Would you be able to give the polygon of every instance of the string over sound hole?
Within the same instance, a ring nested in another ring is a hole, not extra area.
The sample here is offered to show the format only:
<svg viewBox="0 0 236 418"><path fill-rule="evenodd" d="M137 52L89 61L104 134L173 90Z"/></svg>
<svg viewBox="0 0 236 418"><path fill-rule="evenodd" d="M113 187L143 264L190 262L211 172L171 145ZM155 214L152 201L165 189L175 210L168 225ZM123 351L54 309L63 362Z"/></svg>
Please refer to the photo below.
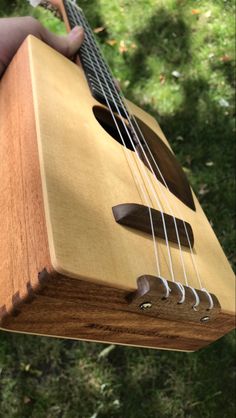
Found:
<svg viewBox="0 0 236 418"><path fill-rule="evenodd" d="M123 145L121 138L122 137L126 147L130 150L138 153L139 157L147 168L154 173L155 177L177 197L192 210L195 210L195 205L193 199L192 192L185 174L182 168L172 152L151 128L142 121L136 117L135 119L139 127L134 133L133 127L131 128L127 120L115 114L111 115L109 110L100 106L94 106L93 111L95 118L105 131L114 139L122 145Z"/></svg>

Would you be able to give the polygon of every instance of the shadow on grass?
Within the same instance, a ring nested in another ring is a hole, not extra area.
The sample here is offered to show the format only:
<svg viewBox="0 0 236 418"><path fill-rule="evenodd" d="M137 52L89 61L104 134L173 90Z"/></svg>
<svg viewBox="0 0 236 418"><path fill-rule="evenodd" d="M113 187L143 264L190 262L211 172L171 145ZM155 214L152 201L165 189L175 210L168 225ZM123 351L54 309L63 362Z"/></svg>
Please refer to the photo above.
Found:
<svg viewBox="0 0 236 418"><path fill-rule="evenodd" d="M139 349L133 350L125 349L127 365L126 373L123 378L120 396L122 403L121 416L132 418L140 418L144 415L148 417L161 418L168 417L195 418L204 416L218 418L234 415L235 408L234 397L235 384L234 371L234 339L232 334L197 353L179 353Z"/></svg>
<svg viewBox="0 0 236 418"><path fill-rule="evenodd" d="M189 174L190 181L208 217L213 225L215 231L234 267L236 261L235 248L235 236L234 232L235 212L234 192L235 188L234 161L235 155L234 136L233 111L220 107L218 102L213 102L208 94L209 86L207 81L200 78L197 80L186 79L182 84L184 94L184 98L180 108L172 115L167 115L161 116L152 112L151 106L146 106L146 110L154 115L159 122L173 149L183 166L187 167ZM182 138L184 141L178 142L177 138Z"/></svg>
<svg viewBox="0 0 236 418"><path fill-rule="evenodd" d="M149 105L145 105L145 110L156 118L160 124L180 162L188 169L191 183L197 193L203 207L211 221L220 240L232 262L236 261L234 246L234 216L235 212L233 194L235 184L234 179L234 142L233 106L225 107L220 105L219 100L214 99L210 90L210 86L207 79L195 76L194 79L187 73L182 77L174 81L180 85L183 97L182 103L173 114L160 115ZM135 43L139 47L132 58L125 58L129 67L130 83L126 95L132 100L135 84L142 79L148 81L153 75L147 61L152 56L162 62L166 73L170 73L180 65L187 64L191 70L191 38L194 34L181 16L181 12L170 14L164 8L159 10L152 16L145 29L136 35ZM221 71L227 83L234 85L233 63L231 61L219 64L211 70ZM181 143L177 138L183 138Z"/></svg>
<svg viewBox="0 0 236 418"><path fill-rule="evenodd" d="M181 63L187 62L191 59L189 51L190 34L190 30L179 13L178 14L174 13L172 14L168 13L166 9L161 8L152 16L145 29L136 34L136 40L135 42L138 48L132 58L127 61L130 69L130 91L137 81L142 78L148 79L152 75L146 64L148 58L152 55L164 61L167 68L174 65L177 66Z"/></svg>
<svg viewBox="0 0 236 418"><path fill-rule="evenodd" d="M229 85L234 89L236 84L235 73L235 61L232 60L232 58L228 61L216 64L212 64L212 71L221 71Z"/></svg>

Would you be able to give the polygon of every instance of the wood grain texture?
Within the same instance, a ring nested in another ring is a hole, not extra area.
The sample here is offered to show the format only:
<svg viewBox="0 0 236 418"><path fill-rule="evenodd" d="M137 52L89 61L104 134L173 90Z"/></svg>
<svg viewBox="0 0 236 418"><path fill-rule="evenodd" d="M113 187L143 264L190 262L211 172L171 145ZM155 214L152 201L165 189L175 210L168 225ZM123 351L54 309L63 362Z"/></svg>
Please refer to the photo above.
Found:
<svg viewBox="0 0 236 418"><path fill-rule="evenodd" d="M177 321L192 322L198 323L209 321L214 321L218 317L221 310L219 302L215 295L209 295L204 291L194 289L184 285L182 292L176 282L166 282L169 289L169 293L167 297L166 287L164 284L162 279L154 276L143 276L137 279L138 288L136 291L128 295L129 305L137 312L141 309L145 315Z"/></svg>
<svg viewBox="0 0 236 418"><path fill-rule="evenodd" d="M50 271L50 262L44 212L42 211L43 205L42 188L40 174L37 145L35 141L36 133L32 94L30 90L30 76L27 44L25 42L5 73L0 83L0 177L1 181L0 204L0 231L1 235L0 246L0 309L10 311L13 304L27 296L28 292L27 284L34 289L38 284L38 271L47 266Z"/></svg>
<svg viewBox="0 0 236 418"><path fill-rule="evenodd" d="M1 327L6 330L63 337L141 346L185 350L198 350L234 328L234 304L232 296L233 286L232 274L224 255L196 199L196 213L185 207L183 215L190 223L197 226L194 231L198 243L195 248L201 272L206 274L206 287L218 296L222 306L222 311L213 323L201 324L148 317L140 311L136 312L127 302L127 296L137 289L136 278L143 274L155 274L154 263L150 256L153 242L141 233L132 233L114 222L111 208L121 200L126 201L126 197L141 204L140 191L132 175L123 147L105 133L93 116L92 106L97 104L90 94L82 70L33 37L29 37L13 60L0 83L0 156L3 163L0 167L1 188L0 199L1 218L0 273L0 313ZM153 118L127 102L137 116L145 121L167 143L163 134ZM164 244L160 241L163 265L167 265ZM96 228L91 227L91 215L96 218ZM91 213L88 204L91 198L95 203ZM174 257L178 253L174 244L171 249ZM136 158L130 150L131 160L137 165ZM181 272L176 256L176 270ZM185 206L179 201L179 211ZM98 173L94 181L95 166ZM204 249L200 245L204 238ZM203 230L207 227L207 237ZM133 242L134 250L130 251ZM185 256L190 257L186 250Z"/></svg>
<svg viewBox="0 0 236 418"><path fill-rule="evenodd" d="M41 276L41 285L28 300L22 301L16 307L12 315L3 317L1 327L9 330L70 338L148 347L189 351L194 351L206 346L233 328L232 316L221 313L213 322L205 324L197 324L192 322L178 321L171 321L153 317L148 317L138 310L137 313L133 312L127 302L128 291L98 285L81 280L68 278L55 272L49 275L45 269Z"/></svg>

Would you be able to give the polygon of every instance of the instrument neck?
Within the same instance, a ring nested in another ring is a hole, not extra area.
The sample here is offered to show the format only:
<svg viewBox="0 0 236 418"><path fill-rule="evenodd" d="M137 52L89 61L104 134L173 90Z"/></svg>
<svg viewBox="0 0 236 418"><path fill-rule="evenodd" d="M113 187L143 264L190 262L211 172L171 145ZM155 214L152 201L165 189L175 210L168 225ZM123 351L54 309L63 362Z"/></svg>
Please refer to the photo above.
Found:
<svg viewBox="0 0 236 418"><path fill-rule="evenodd" d="M78 53L92 94L98 101L106 105L110 105L111 109L117 113L117 107L123 116L125 116L124 108L119 91L116 86L111 72L100 51L93 32L81 8L70 0L64 0L64 6L68 21L72 30L76 25L84 27L85 34L84 41Z"/></svg>

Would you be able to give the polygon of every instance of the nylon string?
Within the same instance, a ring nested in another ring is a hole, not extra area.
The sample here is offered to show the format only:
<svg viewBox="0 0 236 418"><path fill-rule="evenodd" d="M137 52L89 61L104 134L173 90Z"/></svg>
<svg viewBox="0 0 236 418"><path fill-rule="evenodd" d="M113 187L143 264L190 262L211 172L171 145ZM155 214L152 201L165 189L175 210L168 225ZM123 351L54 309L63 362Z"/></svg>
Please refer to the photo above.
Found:
<svg viewBox="0 0 236 418"><path fill-rule="evenodd" d="M182 220L187 238L190 250L192 262L194 266L197 276L199 283L201 289L206 292L209 298L210 302L210 310L213 306L212 299L209 293L202 286L200 276L193 255L192 247L190 241L188 232L184 220ZM125 123L123 121L122 116L113 95L109 85L103 73L101 71L104 80L111 95L116 108L118 113L121 117L121 120L123 124L131 142L136 154L136 149L131 138L128 130ZM166 228L164 216L162 211L160 210L163 216L163 225L168 252L172 280L175 281L173 270L173 266L171 257L170 250ZM150 163L140 141L136 131L135 131L126 108L119 95L117 95L122 106L122 108L125 112L129 119L130 123L137 138L138 142L142 149L146 159L149 164ZM106 96L105 92L97 73L93 63L89 57L98 81L103 93L105 99L115 123L117 125L115 117L113 114L109 101ZM161 176L164 180L166 186L169 191L169 189L162 174L159 169L148 145L146 141L134 116L131 118L133 118L140 132L152 158ZM176 230L176 234L178 238L178 242L181 255L181 259L185 276L185 280L187 280L184 266L183 262L181 246L179 238L178 230L175 217L173 216L174 221ZM89 34L91 30L84 20L84 25L88 30L88 34L91 39L96 45L96 41L94 37ZM101 70L101 66L92 48L93 54L99 67L100 72ZM152 218L151 223L152 234L154 233ZM81 13L81 9L77 5L73 3L79 10ZM151 216L151 209L149 205L149 212ZM170 207L168 202L165 197L168 207ZM76 17L73 12L76 25ZM121 138L123 142L123 139L121 133L120 134ZM107 68L103 65L103 66L107 72ZM110 79L109 71L107 73ZM165 279L161 279L164 283ZM161 206L157 201L159 207ZM150 185L150 183L148 177L148 181ZM186 282L186 283L188 287L188 282ZM170 291L167 289L167 293ZM156 178L154 171L153 173ZM156 193L155 195L158 199ZM125 142L124 144L126 149ZM139 155L138 160L139 162ZM146 170L145 173L146 176ZM155 234L154 237L155 240Z"/></svg>
<svg viewBox="0 0 236 418"><path fill-rule="evenodd" d="M140 167L144 174L149 186L152 190L161 214L163 224L165 239L166 242L169 261L169 264L172 280L175 281L173 266L170 249L167 232L165 220L161 205L159 200L155 192L155 190L140 160L138 155L132 138L126 125L123 120L124 119L120 119L125 129L131 143L135 152L138 157L138 163ZM91 59L90 60L90 61L92 65L98 81L100 86L102 90L108 106L111 112L113 111L110 107L109 101L108 101L103 87L101 81L98 76L97 72L93 63ZM122 118L122 116L119 108L114 98L113 94L107 81L104 74L103 73L103 78L106 84L108 90L113 100L113 102L117 110L117 112L120 116ZM97 65L101 67L95 53L92 52L94 57L96 61ZM120 101L125 112L125 110L123 104L120 99ZM88 28L88 27L84 21L85 26ZM115 120L115 116L113 119Z"/></svg>
<svg viewBox="0 0 236 418"><path fill-rule="evenodd" d="M160 277L161 275L161 271L159 257L158 250L155 237L154 227L152 215L151 210L145 190L140 180L137 176L134 176L136 179L142 192L143 197L148 208L151 229L153 242L155 259L156 267L158 276ZM134 166L134 161L132 160L130 155L127 151L127 147L124 140L117 122L115 117L112 111L109 101L106 96L105 92L101 83L100 84L103 92L104 97L113 119L120 137L126 152L126 156L129 161L129 165L135 167L136 172L138 168ZM95 72L98 80L100 82L100 81L99 77L98 77L94 66L88 53L88 56ZM75 17L73 13L74 19L74 23L77 24L76 19L76 15Z"/></svg>
<svg viewBox="0 0 236 418"><path fill-rule="evenodd" d="M145 138L140 128L134 115L130 116L125 107L120 97L118 97L120 102L124 106L122 106L125 112L126 116L136 135L137 139L139 139L131 121L133 119L139 131L153 161L168 191L170 190L161 171L155 159ZM162 194L173 219L179 250L180 254L180 258L183 270L185 282L188 287L188 281L184 262L182 248L180 240L179 232L175 216L167 198L161 187L160 187L158 181L157 183L158 187ZM187 228L184 220L182 220L190 251L191 258L199 285L202 290L202 285L199 272L197 266L195 262L191 244ZM156 179L156 175L151 166L146 153L145 153L141 142L139 140L139 144L142 150L145 155L145 158L153 175L154 175ZM123 97L124 98L123 92L120 92ZM91 39L95 40L94 38Z"/></svg>
<svg viewBox="0 0 236 418"><path fill-rule="evenodd" d="M151 188L161 214L164 232L165 240L166 243L169 262L169 265L172 281L176 281L175 279L171 254L168 237L165 220L161 205L159 199L142 163L139 158L135 145L128 129L126 125L123 120L120 110L115 100L112 92L103 72L101 71L104 80L106 84L108 90L113 100L113 102L117 110L117 113L121 116L121 121L125 129L134 150L134 151L138 158L137 159L138 163L140 166L150 187ZM116 120L114 116L109 102L107 98L103 87L94 65L89 55L88 55L99 84L101 88L108 106L113 118L113 119L116 124ZM84 25L88 30L88 34L92 41L96 41L90 36L90 29L84 19L80 19L83 20ZM97 65L101 68L100 64L95 53L94 54L93 49L91 51L96 61ZM126 113L126 110L120 98L119 98L123 109ZM138 137L136 133L138 143L140 142ZM76 22L76 16L74 16L75 24ZM122 137L123 145L125 143ZM148 157L145 155L146 159ZM148 160L146 161L150 164ZM144 153L145 154L145 150Z"/></svg>
<svg viewBox="0 0 236 418"><path fill-rule="evenodd" d="M167 199L161 188L160 189L165 200L172 215L175 227L178 244L180 252L180 257L183 269L186 284L188 287L188 282L184 263L178 228L175 217ZM137 138L139 144L142 150L146 160L149 165L150 169L155 177L156 177L151 165L141 143L132 123L130 116L125 107L121 99L118 94L118 98L133 130ZM167 190L169 190L168 186L156 162L145 138L134 116L132 117L148 149L150 155L153 160L156 167L164 183ZM193 252L185 222L182 220L187 238L191 256L192 261L198 280L201 290L202 286L199 273L193 256ZM171 272L172 280L176 281L175 280L173 270L173 266L171 258L169 245L164 216L164 215L161 209L160 211L162 215L163 225L168 250L169 262L171 259ZM114 116L109 102L107 98L103 87L97 73L93 63L89 55L88 55L101 88L112 116ZM114 103L121 118L122 116L113 95L109 85L102 71L103 78L112 97ZM153 238L155 241L155 236L154 231L153 222L151 214L151 209L149 205L147 205L149 210L150 219ZM88 29L88 34L92 41L96 42L94 37L90 35L90 29L87 24L83 19L85 27ZM135 152L136 152L135 144L133 144L128 130L122 119L121 119L132 144ZM92 49L93 54L101 71L101 66L95 54ZM125 147L126 148L124 141L120 132L119 131L120 136ZM157 260L157 249L155 245L155 256ZM160 209L160 203L158 197L158 206ZM116 122L115 116L113 117L115 124ZM76 20L76 17L73 12L74 19ZM158 270L160 276L160 267ZM150 185L149 177L148 179L149 185ZM109 72L107 73L109 77L110 78ZM75 3L73 5L78 7ZM78 8L80 12L82 11ZM157 183L159 187L159 183L157 182ZM151 187L153 189L152 184ZM146 170L145 173L146 176Z"/></svg>

